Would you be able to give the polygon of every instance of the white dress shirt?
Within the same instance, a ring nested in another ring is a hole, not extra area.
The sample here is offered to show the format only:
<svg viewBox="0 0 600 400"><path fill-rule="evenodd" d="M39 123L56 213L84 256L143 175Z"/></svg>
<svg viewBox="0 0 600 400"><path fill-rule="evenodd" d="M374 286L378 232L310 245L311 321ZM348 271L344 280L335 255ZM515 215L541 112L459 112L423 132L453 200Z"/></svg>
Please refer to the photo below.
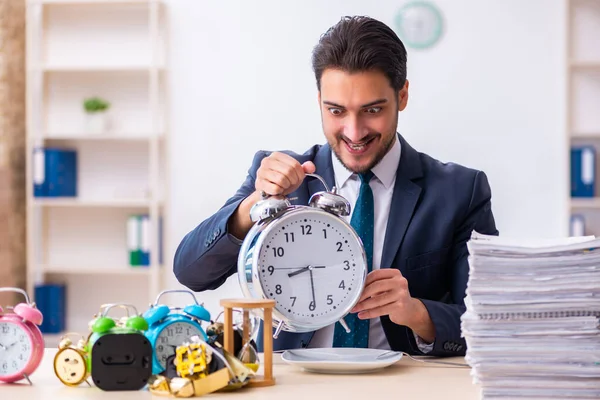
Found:
<svg viewBox="0 0 600 400"><path fill-rule="evenodd" d="M373 270L380 268L382 254L388 219L396 177L396 173L401 155L401 147L400 142L396 136L394 144L380 162L371 169L374 175L369 184L373 192L374 204L374 225L373 255L372 264ZM339 194L349 201L352 206L351 212L353 212L360 188L361 182L359 176L346 169L332 152L332 160L335 182ZM391 350L381 324L381 319L378 317L370 319L368 347L378 349ZM332 348L335 323L315 332L313 337L308 347L313 348ZM415 335L420 351L429 352L433 348L433 344L427 344ZM352 215L343 218L349 223Z"/></svg>

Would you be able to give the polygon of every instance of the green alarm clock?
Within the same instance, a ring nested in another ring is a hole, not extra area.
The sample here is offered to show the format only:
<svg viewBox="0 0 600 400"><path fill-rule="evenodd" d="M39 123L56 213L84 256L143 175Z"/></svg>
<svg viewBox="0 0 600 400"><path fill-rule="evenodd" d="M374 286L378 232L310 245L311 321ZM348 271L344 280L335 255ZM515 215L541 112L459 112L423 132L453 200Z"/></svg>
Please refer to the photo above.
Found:
<svg viewBox="0 0 600 400"><path fill-rule="evenodd" d="M148 323L150 327L144 332L150 343L153 350L152 369L153 374L161 374L167 368L167 360L171 357L175 355L176 348L184 343L189 342L193 336L197 336L205 341L209 340L206 333L202 326L202 321L210 322L210 313L206 310L202 304L199 304L194 294L188 290L165 290L158 295L155 301L144 314L144 318ZM189 294L194 302L183 307L171 307L159 303L160 298L167 293L178 293L176 292Z"/></svg>
<svg viewBox="0 0 600 400"><path fill-rule="evenodd" d="M152 348L144 333L148 328L148 323L137 311L133 305L120 303L114 303L101 306L100 311L89 324L91 332L84 351L89 355L87 360L92 379L95 385L101 389L107 391L138 390L144 387L152 374L151 364ZM127 309L127 316L117 320L108 316L108 312L115 307ZM128 314L130 310L135 310L133 315Z"/></svg>

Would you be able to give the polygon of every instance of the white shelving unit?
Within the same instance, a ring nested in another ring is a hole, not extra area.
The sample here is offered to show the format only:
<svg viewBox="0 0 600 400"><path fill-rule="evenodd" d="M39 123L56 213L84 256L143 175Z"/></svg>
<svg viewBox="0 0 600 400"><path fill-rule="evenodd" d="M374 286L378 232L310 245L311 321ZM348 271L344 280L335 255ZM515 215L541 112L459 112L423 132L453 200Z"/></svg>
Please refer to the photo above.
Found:
<svg viewBox="0 0 600 400"><path fill-rule="evenodd" d="M566 0L566 46L567 93L566 106L566 147L570 157L570 150L573 145L592 145L596 150L596 167L595 172L596 192L593 198L571 197L570 192L566 194L569 198L570 215L582 215L585 220L585 235L600 235L600 193L598 189L600 182L600 112L600 40L600 1L594 0Z"/></svg>
<svg viewBox="0 0 600 400"><path fill-rule="evenodd" d="M163 269L158 256L167 249L168 192L167 169L168 139L166 77L166 34L164 6L160 0L27 0L27 281L27 292L33 297L35 284L46 282L65 282L67 291L66 331L87 332L87 323L105 302L125 302L134 304L141 313L163 288L162 275ZM71 148L77 150L78 168L78 197L50 198L33 196L33 151L36 146ZM148 214L150 219L150 266L130 267L127 243L127 218L133 214ZM109 114L111 124L107 133L97 134L86 133L83 100L93 96L103 97L111 103ZM159 218L163 229L159 233Z"/></svg>

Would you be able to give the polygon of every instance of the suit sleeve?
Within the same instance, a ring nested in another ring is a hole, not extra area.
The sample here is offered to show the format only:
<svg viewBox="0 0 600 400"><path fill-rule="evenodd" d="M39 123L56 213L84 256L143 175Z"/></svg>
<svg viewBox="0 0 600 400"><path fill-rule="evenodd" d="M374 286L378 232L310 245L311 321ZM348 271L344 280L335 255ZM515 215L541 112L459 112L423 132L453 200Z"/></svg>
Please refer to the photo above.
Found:
<svg viewBox="0 0 600 400"><path fill-rule="evenodd" d="M458 225L454 233L455 237L451 254L451 287L450 300L452 304L425 299L420 299L426 307L434 325L436 334L432 350L426 355L437 356L462 356L466 354L466 342L461 336L461 316L466 310L464 300L469 274L468 254L467 243L473 230L483 234L498 235L491 207L491 190L485 173L479 171L476 175L473 183L470 202L461 224ZM420 352L414 337L409 340L416 353Z"/></svg>
<svg viewBox="0 0 600 400"><path fill-rule="evenodd" d="M241 241L230 234L227 229L228 221L243 200L255 191L256 172L262 160L266 156L266 152L259 152L255 155L252 165L244 182L232 197L214 214L202 222L194 229L184 236L175 252L173 268L174 274L178 281L185 286L194 291L214 290L221 286L237 269L237 259L241 245Z"/></svg>

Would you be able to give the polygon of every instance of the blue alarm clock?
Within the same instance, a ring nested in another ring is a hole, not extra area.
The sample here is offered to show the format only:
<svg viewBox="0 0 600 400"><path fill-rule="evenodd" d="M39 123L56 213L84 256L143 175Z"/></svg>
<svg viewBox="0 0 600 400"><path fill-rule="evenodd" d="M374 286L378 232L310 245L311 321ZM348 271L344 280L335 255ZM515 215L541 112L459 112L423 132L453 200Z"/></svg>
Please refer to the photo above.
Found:
<svg viewBox="0 0 600 400"><path fill-rule="evenodd" d="M190 342L192 336L197 336L204 341L208 340L206 333L202 326L202 321L210 322L210 313L197 300L193 293L187 290L165 290L158 295L155 301L143 315L149 326L145 333L145 335L149 340L153 350L152 373L159 374L165 370L167 361L169 357L175 354L176 348L186 342ZM195 302L184 307L171 307L159 303L161 296L167 293L173 293L176 292L189 293Z"/></svg>

